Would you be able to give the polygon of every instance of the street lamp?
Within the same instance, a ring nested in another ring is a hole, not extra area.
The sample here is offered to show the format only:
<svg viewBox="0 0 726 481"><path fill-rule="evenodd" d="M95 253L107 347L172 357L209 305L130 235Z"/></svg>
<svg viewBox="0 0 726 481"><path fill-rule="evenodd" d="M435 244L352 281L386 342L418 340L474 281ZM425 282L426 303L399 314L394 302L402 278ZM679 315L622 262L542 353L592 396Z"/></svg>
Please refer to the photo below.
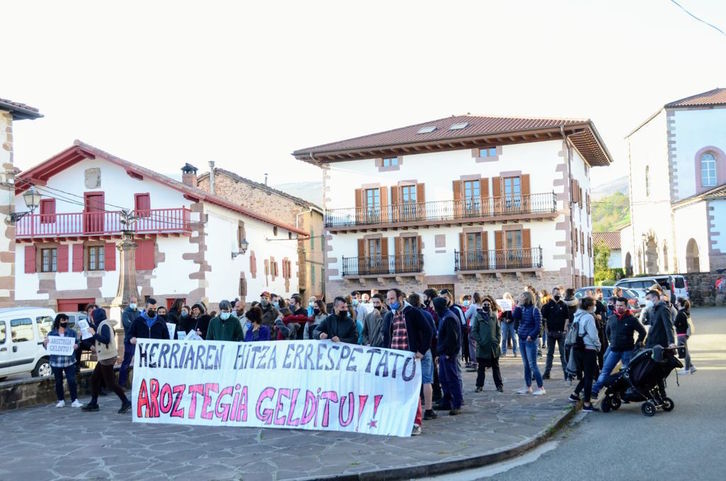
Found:
<svg viewBox="0 0 726 481"><path fill-rule="evenodd" d="M240 255L244 255L248 249L249 245L249 244L245 237L241 242L239 246L239 251L237 252L232 252L231 255L232 259L233 259Z"/></svg>
<svg viewBox="0 0 726 481"><path fill-rule="evenodd" d="M33 212L39 206L41 198L41 194L36 191L34 187L30 187L23 195L24 202L29 210L22 212L14 212L10 213L10 223L16 223L20 219L26 215Z"/></svg>

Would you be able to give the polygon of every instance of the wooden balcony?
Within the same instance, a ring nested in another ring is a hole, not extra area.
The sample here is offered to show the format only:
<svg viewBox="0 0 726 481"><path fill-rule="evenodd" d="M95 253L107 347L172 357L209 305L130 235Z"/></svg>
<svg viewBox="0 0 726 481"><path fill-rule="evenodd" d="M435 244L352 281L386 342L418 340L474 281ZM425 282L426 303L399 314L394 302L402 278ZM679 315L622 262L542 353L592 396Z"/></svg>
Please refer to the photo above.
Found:
<svg viewBox="0 0 726 481"><path fill-rule="evenodd" d="M325 226L333 232L353 231L407 227L417 227L479 223L544 219L554 219L557 215L557 203L555 194L551 192L510 197L491 197L483 199L435 201L420 203L397 204L372 208L364 208L332 209L327 211L325 218Z"/></svg>
<svg viewBox="0 0 726 481"><path fill-rule="evenodd" d="M187 235L191 234L190 209L183 208L155 209L131 212L135 220L129 228L122 220L122 211L109 211L45 214L28 214L18 220L16 224L16 239L20 241L27 240L45 240L91 238L106 238L119 237L123 231L132 231L140 235Z"/></svg>
<svg viewBox="0 0 726 481"><path fill-rule="evenodd" d="M541 246L537 248L477 251L466 251L468 252L455 251L455 271L463 273L482 273L489 272L494 273L504 271L534 271L542 268L542 251Z"/></svg>
<svg viewBox="0 0 726 481"><path fill-rule="evenodd" d="M406 275L413 275L423 272L423 255L419 254L412 255L390 256L354 257L342 257L342 277L359 277L363 276L380 277Z"/></svg>

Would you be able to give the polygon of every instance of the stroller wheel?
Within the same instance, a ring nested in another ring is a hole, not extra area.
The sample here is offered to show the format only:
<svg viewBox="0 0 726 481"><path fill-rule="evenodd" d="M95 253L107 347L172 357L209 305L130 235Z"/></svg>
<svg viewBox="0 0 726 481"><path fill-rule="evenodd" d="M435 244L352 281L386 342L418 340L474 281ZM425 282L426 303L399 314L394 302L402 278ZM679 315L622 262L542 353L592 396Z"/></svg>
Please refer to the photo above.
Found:
<svg viewBox="0 0 726 481"><path fill-rule="evenodd" d="M657 409L655 405L652 401L645 401L641 406L641 411L644 416L651 417L655 415Z"/></svg>
<svg viewBox="0 0 726 481"><path fill-rule="evenodd" d="M614 411L619 409L621 406L621 399L618 397L612 397L610 400L611 407Z"/></svg>
<svg viewBox="0 0 726 481"><path fill-rule="evenodd" d="M611 400L609 397L605 397L601 403L600 407L603 413L606 413L611 411Z"/></svg>
<svg viewBox="0 0 726 481"><path fill-rule="evenodd" d="M663 400L662 407L665 412L669 412L673 410L675 406L674 402L671 398L667 397L666 396Z"/></svg>

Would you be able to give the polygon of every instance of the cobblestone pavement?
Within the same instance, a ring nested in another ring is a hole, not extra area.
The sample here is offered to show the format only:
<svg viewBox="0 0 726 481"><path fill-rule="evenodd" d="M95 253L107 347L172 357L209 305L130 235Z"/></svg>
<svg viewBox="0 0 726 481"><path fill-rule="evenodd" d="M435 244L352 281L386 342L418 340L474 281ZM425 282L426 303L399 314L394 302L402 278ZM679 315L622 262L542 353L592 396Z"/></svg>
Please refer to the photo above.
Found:
<svg viewBox="0 0 726 481"><path fill-rule="evenodd" d="M120 402L112 395L100 398L101 412L85 413L68 405L62 410L50 405L0 413L2 462L0 466L0 480L5 481L169 479L180 480L255 480L319 479L339 475L452 461L508 449L529 441L570 411L566 398L571 389L558 370L555 379L546 382L547 395L540 397L515 395L514 391L523 385L521 359L509 357L501 360L505 393L496 393L488 370L484 393L474 393L475 373L464 373L465 406L461 415L451 416L441 411L438 419L424 422L422 437L400 438L332 432L268 429L135 424L131 422L131 414L116 415Z"/></svg>

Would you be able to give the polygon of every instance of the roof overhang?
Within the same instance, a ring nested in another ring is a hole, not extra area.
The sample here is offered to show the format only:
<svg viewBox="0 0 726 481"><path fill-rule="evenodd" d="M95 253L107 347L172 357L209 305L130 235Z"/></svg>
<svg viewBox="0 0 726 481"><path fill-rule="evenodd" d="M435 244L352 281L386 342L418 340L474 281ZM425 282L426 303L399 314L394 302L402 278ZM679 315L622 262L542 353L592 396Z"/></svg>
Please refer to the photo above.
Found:
<svg viewBox="0 0 726 481"><path fill-rule="evenodd" d="M612 158L591 121L581 123L526 130L507 131L467 137L459 137L410 143L405 143L339 150L329 150L313 148L295 151L292 155L299 160L319 166L324 163L328 163L424 153L457 150L469 148L482 148L495 146L537 142L560 139L565 135L591 166L609 166L612 162Z"/></svg>
<svg viewBox="0 0 726 481"><path fill-rule="evenodd" d="M35 108L21 103L11 101L4 99L0 99L0 110L5 110L11 113L14 120L36 119L44 116Z"/></svg>

